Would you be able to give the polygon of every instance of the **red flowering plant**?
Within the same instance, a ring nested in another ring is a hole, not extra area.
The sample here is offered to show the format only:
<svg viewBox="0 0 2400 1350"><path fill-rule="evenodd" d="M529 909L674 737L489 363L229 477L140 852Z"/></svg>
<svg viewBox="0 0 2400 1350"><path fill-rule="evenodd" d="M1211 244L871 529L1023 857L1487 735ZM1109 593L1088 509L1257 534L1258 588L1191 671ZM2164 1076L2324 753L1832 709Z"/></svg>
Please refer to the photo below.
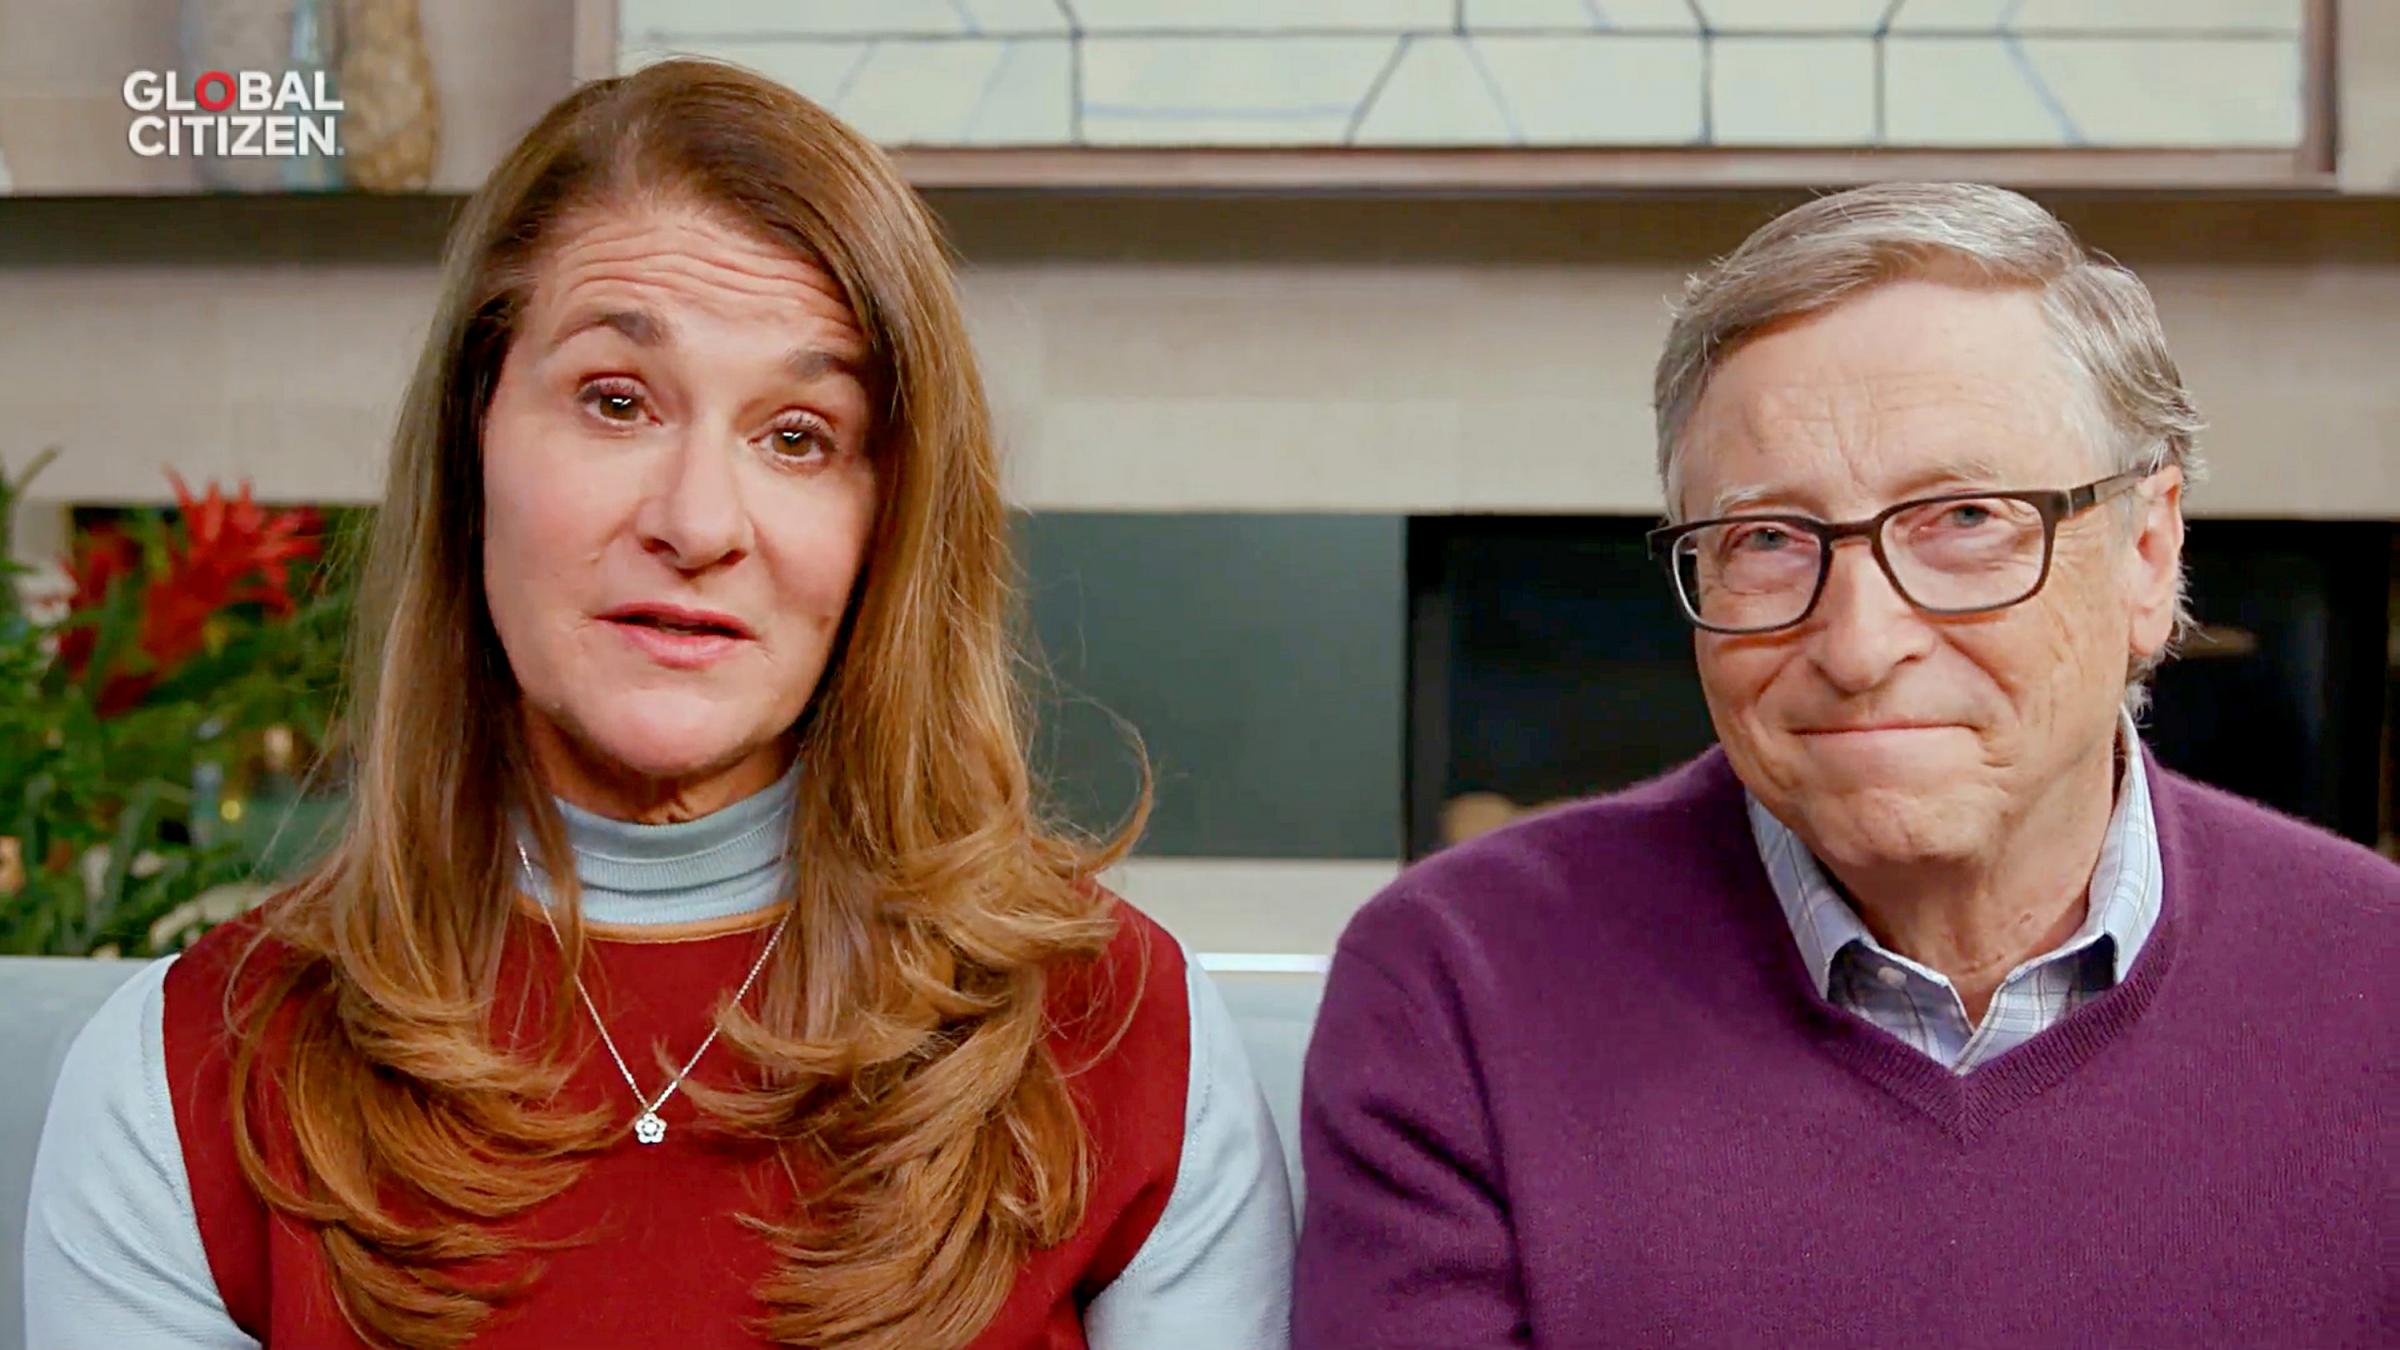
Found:
<svg viewBox="0 0 2400 1350"><path fill-rule="evenodd" d="M143 549L123 527L103 526L88 532L64 566L74 586L70 604L95 619L64 632L58 655L66 675L79 678L91 671L113 598L135 616L132 667L103 669L94 704L103 717L137 706L161 677L211 646L211 623L231 607L254 603L275 618L290 618L299 607L290 590L289 564L319 556L321 519L307 508L272 513L253 501L248 483L232 502L212 483L205 497L195 498L178 474L167 474L181 511L182 539L165 538L156 546L164 561L154 567L143 566Z"/></svg>
<svg viewBox="0 0 2400 1350"><path fill-rule="evenodd" d="M214 483L197 495L171 472L175 510L122 512L78 530L51 596L31 595L34 569L13 560L0 592L0 951L146 953L174 946L257 890L263 869L256 822L243 823L245 808L277 778L288 781L327 736L349 606L348 569L318 511L261 506L246 483L230 498ZM22 484L48 461L46 454L13 480L0 472L0 545L4 545Z"/></svg>

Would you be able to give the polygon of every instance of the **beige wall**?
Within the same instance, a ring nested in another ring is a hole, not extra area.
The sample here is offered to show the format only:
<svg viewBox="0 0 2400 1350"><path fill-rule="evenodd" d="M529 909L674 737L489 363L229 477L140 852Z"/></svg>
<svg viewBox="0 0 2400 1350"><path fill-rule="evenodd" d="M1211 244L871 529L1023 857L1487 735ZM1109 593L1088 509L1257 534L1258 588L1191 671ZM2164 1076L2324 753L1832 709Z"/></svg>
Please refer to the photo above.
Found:
<svg viewBox="0 0 2400 1350"><path fill-rule="evenodd" d="M1664 326L1663 298L1689 266L1726 247L1788 198L1452 202L964 196L940 200L968 264L964 281L1025 505L1061 508L1655 512L1646 404L1649 367ZM64 500L160 500L166 464L193 476L249 477L278 499L365 500L375 493L388 417L430 310L434 254L450 204L433 200L209 201L0 201L0 454L15 463L46 443L66 447L37 493ZM2215 476L2194 503L2209 514L2400 517L2400 200L2218 202L2123 199L2060 203L2088 238L2132 263L2156 289L2177 352L2212 423Z"/></svg>
<svg viewBox="0 0 2400 1350"><path fill-rule="evenodd" d="M1790 196L1429 202L1351 198L1161 199L953 194L937 200L967 261L964 285L1012 454L1012 491L1035 508L1654 512L1646 390L1668 295L1687 268L1731 245ZM435 256L453 199L0 201L0 459L14 466L48 443L66 450L36 489L47 501L160 501L170 464L195 479L251 477L270 498L354 502L375 494L390 413L431 307ZM2252 201L2080 198L2054 204L2149 279L2212 429L2213 480L2192 501L2204 514L2400 518L2400 68L2400 4L2348 0L2341 38L2342 185L2361 199ZM120 67L168 63L173 0L0 0L0 129L20 188L121 146ZM1137 859L1113 879L1202 951L1322 953L1346 917L1397 865L1303 860ZM573 0L424 0L449 120L439 182L464 187L564 84ZM30 511L19 525L25 554L55 555L59 514Z"/></svg>
<svg viewBox="0 0 2400 1350"><path fill-rule="evenodd" d="M2388 0L2341 0L2336 38L2336 160L2341 190L2362 193L2400 193L2400 5Z"/></svg>
<svg viewBox="0 0 2400 1350"><path fill-rule="evenodd" d="M189 0L0 0L0 159L13 173L16 191L34 193L189 191L194 180L188 163L136 158L125 151L120 84L128 70L176 65L178 14ZM439 189L473 184L513 134L581 75L603 74L616 66L616 0L418 0L447 132L434 182ZM2336 19L2324 41L2334 79L2310 95L2328 103L2338 155L2335 173L2301 170L2300 179L2358 193L2400 192L2400 8L2386 0L2282 0L2263 11L2268 29L2302 8L2325 7ZM1554 158L1507 174L1564 174L1629 186L1807 182L1853 173L1858 162L1839 155L1756 156L1666 153L1575 169ZM2023 173L2045 183L2127 182L2190 184L2296 181L2288 156L2269 154L2168 163L2045 157L2000 153L1985 161L1987 173ZM2196 106L2157 89L2127 101L2125 69L2142 66L2134 50L2118 44L2096 68L2072 61L2044 76L2073 105L2097 101L2109 110L2091 123L2102 140L2166 120L2168 140L2179 140L2207 120ZM1820 133L1779 83L1808 74L1785 59L1760 60L1778 44L1734 40L1719 50L1736 77L1716 98L1769 97L1747 125L1770 141ZM918 160L922 170L955 182L985 179L996 166L937 158ZM1455 181L1453 168L1384 162L1381 170L1352 165L1343 172ZM635 8L674 27L709 26L681 0ZM1206 174L1248 173L1287 183L1291 168L1258 161L1241 171L1220 165ZM2000 96L2016 72L1999 69L1990 97L2022 114L2032 105ZM272 8L289 0L212 0L228 11ZM2019 127L2037 145L2053 134L2045 119ZM1741 118L1738 104L1718 108L1719 131ZM1149 171L1173 181L1190 167L1156 163ZM773 66L792 53L774 47L753 55ZM1085 162L1065 172L1124 174ZM1323 165L1303 161L1301 176L1322 175Z"/></svg>

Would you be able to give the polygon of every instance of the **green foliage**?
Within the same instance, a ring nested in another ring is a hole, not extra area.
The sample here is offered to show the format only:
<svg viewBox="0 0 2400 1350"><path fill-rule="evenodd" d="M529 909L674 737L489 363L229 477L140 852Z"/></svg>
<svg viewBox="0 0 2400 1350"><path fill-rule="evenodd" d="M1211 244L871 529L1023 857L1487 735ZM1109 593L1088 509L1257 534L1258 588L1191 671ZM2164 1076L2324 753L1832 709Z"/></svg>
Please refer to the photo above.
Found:
<svg viewBox="0 0 2400 1350"><path fill-rule="evenodd" d="M262 818L279 819L300 799L302 771L334 734L335 706L354 577L347 537L356 515L335 518L326 554L291 564L289 615L254 600L228 604L207 615L199 650L161 669L143 649L145 589L187 535L175 512L135 512L117 526L135 541L140 564L107 587L104 597L66 615L46 614L19 594L30 568L7 561L0 583L0 952L21 954L152 953L185 943L209 922L229 916L276 878L261 873ZM49 451L12 477L0 465L0 561L8 558L9 533L24 485L53 455ZM103 689L127 675L147 680L137 701L111 708ZM91 652L78 674L60 649L88 632Z"/></svg>

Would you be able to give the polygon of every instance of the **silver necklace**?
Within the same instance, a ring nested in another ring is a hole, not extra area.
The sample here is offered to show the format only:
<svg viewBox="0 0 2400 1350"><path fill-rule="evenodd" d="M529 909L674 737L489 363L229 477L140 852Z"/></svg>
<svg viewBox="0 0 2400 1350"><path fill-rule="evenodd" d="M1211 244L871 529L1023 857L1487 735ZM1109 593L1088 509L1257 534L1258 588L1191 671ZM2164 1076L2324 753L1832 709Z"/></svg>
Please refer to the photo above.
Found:
<svg viewBox="0 0 2400 1350"><path fill-rule="evenodd" d="M655 1097L646 1097L615 1043L577 971L573 979L577 991L603 1043L620 1072L640 1109L632 1124L632 1132L639 1143L652 1146L663 1141L667 1128L657 1110L675 1093L717 1038L722 1024L713 1025L705 1039ZM791 918L788 907L734 995L732 1005L738 1007L764 968ZM535 880L535 872L521 840L517 846L529 885ZM540 905L546 923L563 950L563 941L546 903Z"/></svg>

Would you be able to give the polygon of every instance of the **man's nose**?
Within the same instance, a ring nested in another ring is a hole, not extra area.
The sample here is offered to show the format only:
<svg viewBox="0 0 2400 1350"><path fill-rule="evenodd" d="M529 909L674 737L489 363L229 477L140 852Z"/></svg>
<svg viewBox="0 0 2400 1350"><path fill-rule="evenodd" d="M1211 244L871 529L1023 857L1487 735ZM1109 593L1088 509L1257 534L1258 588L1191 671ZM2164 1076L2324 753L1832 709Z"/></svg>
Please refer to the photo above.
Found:
<svg viewBox="0 0 2400 1350"><path fill-rule="evenodd" d="M1828 576L1806 632L1810 658L1830 683L1847 694L1864 693L1882 684L1896 668L1928 651L1934 638L1930 623L1903 595L1877 561L1867 540L1843 540L1834 545L1827 559Z"/></svg>

